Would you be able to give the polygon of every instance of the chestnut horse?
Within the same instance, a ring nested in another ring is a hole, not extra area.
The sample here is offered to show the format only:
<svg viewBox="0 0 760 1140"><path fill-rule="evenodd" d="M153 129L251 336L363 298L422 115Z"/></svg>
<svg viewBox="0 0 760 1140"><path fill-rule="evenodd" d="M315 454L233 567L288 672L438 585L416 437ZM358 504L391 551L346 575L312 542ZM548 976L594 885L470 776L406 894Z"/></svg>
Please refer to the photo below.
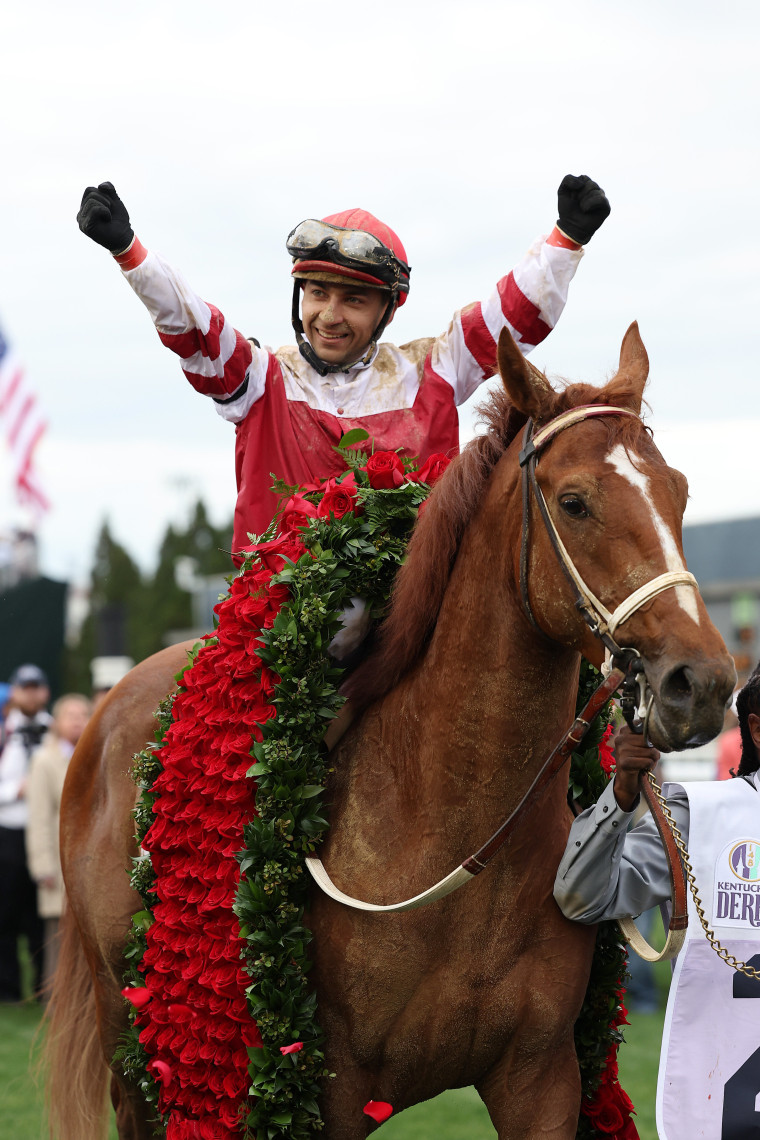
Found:
<svg viewBox="0 0 760 1140"><path fill-rule="evenodd" d="M530 418L542 425L570 407L609 404L637 414L584 419L558 434L541 453L536 476L561 539L591 591L611 609L657 575L684 569L680 528L688 491L684 477L666 465L638 416L649 366L635 323L623 339L618 373L602 389L577 383L558 393L527 363L506 333L498 346L503 388L489 404L490 430L467 446L435 488L412 539L379 647L351 679L348 690L360 714L336 747L329 794L331 828L320 855L340 890L378 904L415 896L445 875L490 836L526 792L540 764L572 722L581 654L601 666L603 650L578 611L534 503L529 504L526 607L520 591L521 503L518 429ZM571 822L564 779L557 779L530 809L506 848L486 871L456 893L419 910L381 915L349 909L312 888L308 921L314 932L313 971L329 1069L337 1075L325 1083L322 1106L328 1140L359 1140L378 1126L361 1111L369 1099L391 1102L396 1112L450 1088L475 1085L501 1140L574 1140L581 1086L572 1029L584 997L595 929L566 922L552 899L552 886ZM151 1134L140 1093L110 1064L127 1016L121 989L129 918L141 905L125 874L134 852L130 758L154 734L153 711L184 663L186 646L172 647L143 662L111 693L91 722L70 765L61 811L62 858L70 906L53 1003L50 1043L56 1140L94 1140L110 1084L120 1140L145 1140ZM626 621L622 643L639 650L653 698L648 735L664 751L695 746L717 735L735 680L733 664L694 587L680 584L649 600Z"/></svg>

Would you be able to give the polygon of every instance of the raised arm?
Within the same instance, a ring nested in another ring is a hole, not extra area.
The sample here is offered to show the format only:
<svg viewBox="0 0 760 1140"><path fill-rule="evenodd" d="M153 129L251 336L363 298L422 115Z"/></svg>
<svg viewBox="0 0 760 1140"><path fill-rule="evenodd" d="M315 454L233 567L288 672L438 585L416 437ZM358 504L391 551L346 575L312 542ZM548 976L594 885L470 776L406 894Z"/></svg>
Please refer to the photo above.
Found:
<svg viewBox="0 0 760 1140"><path fill-rule="evenodd" d="M77 219L81 231L111 253L134 291L149 311L162 342L179 356L183 372L195 390L213 399L219 407L238 398L247 384L249 393L248 406L263 393L266 373L266 352L254 350L252 344L229 323L218 309L202 300L160 256L144 247L134 233L127 210L110 181L85 189Z"/></svg>
<svg viewBox="0 0 760 1140"><path fill-rule="evenodd" d="M500 332L505 326L526 355L548 335L559 319L566 302L570 283L583 255L583 248L609 215L610 205L602 189L588 176L565 175L558 190L558 221L550 234L535 241L515 268L500 280L488 300L472 304L457 313L448 331L434 343L432 362L433 370L447 379L454 389L456 404L462 404L481 383L496 373L496 348Z"/></svg>

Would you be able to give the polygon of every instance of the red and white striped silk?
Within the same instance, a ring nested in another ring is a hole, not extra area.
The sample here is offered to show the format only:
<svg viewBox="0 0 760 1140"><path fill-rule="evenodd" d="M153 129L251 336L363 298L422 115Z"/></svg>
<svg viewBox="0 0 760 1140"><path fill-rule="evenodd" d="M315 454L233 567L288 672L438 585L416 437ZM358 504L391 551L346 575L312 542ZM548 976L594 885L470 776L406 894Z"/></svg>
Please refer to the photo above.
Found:
<svg viewBox="0 0 760 1140"><path fill-rule="evenodd" d="M160 255L144 248L137 238L127 251L114 259L151 315L162 343L178 355L184 375L196 391L213 399L217 413L236 426L235 457L238 492L233 542L236 552L249 545L248 534L263 534L279 502L271 488L273 471L290 484L300 485L341 472L344 463L334 448L344 434L359 427L369 433L376 451L398 451L423 463L433 454L455 455L459 449L458 407L496 372L499 333L507 327L524 354L543 341L559 319L583 250L555 229L548 237L538 237L512 271L496 283L489 296L456 312L443 333L398 346L382 341L369 361L359 360L341 372L320 376L293 345L272 351L246 339L216 307L204 301Z"/></svg>
<svg viewBox="0 0 760 1140"><path fill-rule="evenodd" d="M35 451L47 425L40 411L36 396L26 379L22 365L0 331L0 428L10 459L15 496L19 504L38 518L51 506L42 489L35 466Z"/></svg>

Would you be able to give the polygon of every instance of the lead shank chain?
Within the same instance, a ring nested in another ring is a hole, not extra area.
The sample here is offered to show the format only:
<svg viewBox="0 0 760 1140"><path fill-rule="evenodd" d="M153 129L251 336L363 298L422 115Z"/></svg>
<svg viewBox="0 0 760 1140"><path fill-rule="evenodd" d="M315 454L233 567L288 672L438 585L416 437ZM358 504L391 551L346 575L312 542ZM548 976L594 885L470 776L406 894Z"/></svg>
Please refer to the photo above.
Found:
<svg viewBox="0 0 760 1140"><path fill-rule="evenodd" d="M699 920L708 941L715 952L727 965L748 977L760 981L760 971L734 957L720 942L706 919L686 847L679 829L662 794L661 788L650 771L646 775L671 829L685 869L687 879Z"/></svg>

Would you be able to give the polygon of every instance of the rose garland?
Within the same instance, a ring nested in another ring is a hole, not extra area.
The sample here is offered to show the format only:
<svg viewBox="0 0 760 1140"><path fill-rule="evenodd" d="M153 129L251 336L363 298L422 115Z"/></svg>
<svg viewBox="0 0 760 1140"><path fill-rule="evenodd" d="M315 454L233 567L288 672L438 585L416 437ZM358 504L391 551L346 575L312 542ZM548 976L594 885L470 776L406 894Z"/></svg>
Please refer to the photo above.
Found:
<svg viewBox="0 0 760 1140"><path fill-rule="evenodd" d="M322 1128L317 1095L326 1076L315 996L307 984L309 931L302 922L308 882L302 858L315 850L328 826L321 813L327 760L323 740L326 724L339 710L341 673L325 650L341 626L341 612L354 595L367 599L373 618L382 613L417 513L448 461L435 455L420 469L393 453L362 454L350 449L367 436L357 430L340 441L346 474L302 488L276 487L289 496L278 518L250 551L228 594L217 607L218 627L195 651L178 681L181 689L159 709L157 741L135 757L135 777L142 791L135 816L141 852L131 878L145 905L133 920L125 993L132 1006L132 1032L118 1055L126 1074L139 1084L168 1140L306 1140ZM619 1090L616 1063L624 966L616 940L605 942L601 926L589 992L576 1032L582 1064L583 1102L578 1138L637 1136L628 1110L629 1131L615 1130L609 1098ZM575 799L598 798L599 749L592 742L574 759L571 777ZM392 1106L370 1100L364 1112L382 1122Z"/></svg>

